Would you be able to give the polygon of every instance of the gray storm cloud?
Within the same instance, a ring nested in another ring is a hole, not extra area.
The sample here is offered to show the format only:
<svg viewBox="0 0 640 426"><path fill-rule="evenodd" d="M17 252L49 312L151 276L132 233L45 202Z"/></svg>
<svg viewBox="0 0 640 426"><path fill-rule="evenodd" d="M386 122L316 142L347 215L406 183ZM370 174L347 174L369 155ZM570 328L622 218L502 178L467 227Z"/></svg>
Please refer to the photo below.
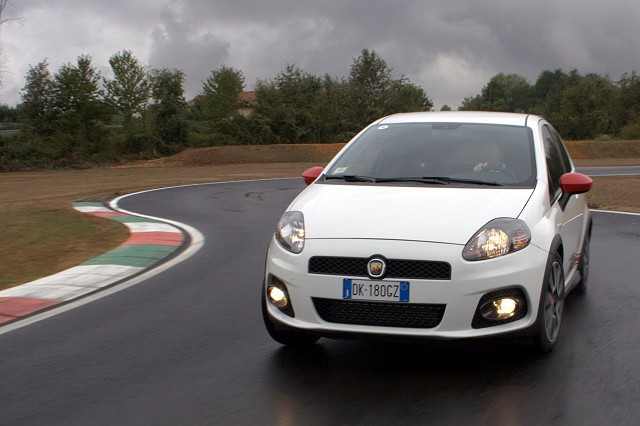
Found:
<svg viewBox="0 0 640 426"><path fill-rule="evenodd" d="M607 74L615 79L623 73L640 69L637 53L640 49L640 4L635 0L613 0L597 4L588 4L579 0L540 0L534 4L509 0L454 0L446 2L435 0L401 0L394 2L372 2L361 0L297 0L249 1L209 0L155 1L151 0L73 1L16 0L8 12L25 19L24 25L4 25L0 33L4 54L5 73L0 102L16 104L27 68L47 58L54 72L61 63L73 62L80 53L92 55L95 65L108 72L108 56L124 49L132 50L143 61L154 67L178 68L186 73L186 97L195 96L209 73L223 64L241 69L249 87L259 78L272 78L289 64L295 64L309 73L347 76L352 62L364 48L373 49L384 58L397 76L404 75L423 87L438 108L444 103L455 106L465 97L476 95L491 77L499 72L519 74L533 82L543 70L560 68Z"/></svg>

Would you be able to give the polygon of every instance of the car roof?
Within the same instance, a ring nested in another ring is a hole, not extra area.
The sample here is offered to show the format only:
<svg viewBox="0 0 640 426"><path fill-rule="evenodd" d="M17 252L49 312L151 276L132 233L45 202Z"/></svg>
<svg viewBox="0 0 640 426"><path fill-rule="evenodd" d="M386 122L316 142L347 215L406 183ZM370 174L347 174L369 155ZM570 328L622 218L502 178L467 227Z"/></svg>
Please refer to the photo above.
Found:
<svg viewBox="0 0 640 426"><path fill-rule="evenodd" d="M534 119L536 122L542 118L527 114L497 112L463 111L442 111L440 112L423 112L401 113L390 115L379 120L376 124L409 123L423 122L440 123L450 122L461 123L472 123L495 124L519 126L526 126L528 120Z"/></svg>

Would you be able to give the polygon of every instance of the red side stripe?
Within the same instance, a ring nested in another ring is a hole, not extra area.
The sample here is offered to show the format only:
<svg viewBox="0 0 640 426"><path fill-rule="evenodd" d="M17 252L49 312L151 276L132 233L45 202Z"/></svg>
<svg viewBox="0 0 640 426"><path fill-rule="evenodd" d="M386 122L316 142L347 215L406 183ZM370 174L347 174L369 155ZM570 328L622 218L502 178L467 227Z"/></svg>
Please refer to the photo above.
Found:
<svg viewBox="0 0 640 426"><path fill-rule="evenodd" d="M131 236L122 245L126 246L129 245L154 245L175 246L179 246L183 241L183 236L181 233L167 232L136 232L131 234Z"/></svg>
<svg viewBox="0 0 640 426"><path fill-rule="evenodd" d="M60 301L39 299L15 297L0 297L0 323L8 322L18 317L24 316L51 306L59 304Z"/></svg>
<svg viewBox="0 0 640 426"><path fill-rule="evenodd" d="M115 212L95 211L97 212L85 212L88 214L93 215L99 217L118 217L129 216L129 215L117 212L116 212Z"/></svg>

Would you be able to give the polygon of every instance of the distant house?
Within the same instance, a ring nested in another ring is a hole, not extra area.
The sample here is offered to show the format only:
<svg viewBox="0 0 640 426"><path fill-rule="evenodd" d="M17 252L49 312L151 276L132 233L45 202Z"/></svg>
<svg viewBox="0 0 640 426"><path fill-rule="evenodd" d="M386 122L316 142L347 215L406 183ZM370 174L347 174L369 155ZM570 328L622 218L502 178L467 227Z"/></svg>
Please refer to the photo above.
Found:
<svg viewBox="0 0 640 426"><path fill-rule="evenodd" d="M242 91L239 96L239 105L238 112L245 117L250 115L255 107L257 103L257 96L255 91Z"/></svg>
<svg viewBox="0 0 640 426"><path fill-rule="evenodd" d="M255 91L244 91L239 94L238 101L238 113L246 117L250 115L255 107L257 102L257 96ZM187 102L187 106L191 108L195 107L202 97L199 95Z"/></svg>

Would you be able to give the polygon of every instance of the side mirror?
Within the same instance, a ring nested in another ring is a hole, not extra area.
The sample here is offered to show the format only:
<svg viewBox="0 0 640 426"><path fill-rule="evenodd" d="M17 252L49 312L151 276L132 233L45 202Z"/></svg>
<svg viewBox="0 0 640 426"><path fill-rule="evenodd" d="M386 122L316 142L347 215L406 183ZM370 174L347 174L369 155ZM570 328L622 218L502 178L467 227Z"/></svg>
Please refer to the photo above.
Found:
<svg viewBox="0 0 640 426"><path fill-rule="evenodd" d="M559 184L562 191L562 194L559 200L559 203L563 211L565 209L571 196L571 195L585 193L589 191L592 187L593 182L591 178L585 175L578 173L573 172L562 175L560 178Z"/></svg>
<svg viewBox="0 0 640 426"><path fill-rule="evenodd" d="M591 178L585 175L578 173L572 172L574 173L567 173L561 176L559 181L560 187L563 193L572 194L579 194L584 193L589 191L592 187L593 182Z"/></svg>
<svg viewBox="0 0 640 426"><path fill-rule="evenodd" d="M310 185L312 183L320 176L324 169L325 168L320 166L316 166L308 169L303 172L302 176L304 181L306 185Z"/></svg>

